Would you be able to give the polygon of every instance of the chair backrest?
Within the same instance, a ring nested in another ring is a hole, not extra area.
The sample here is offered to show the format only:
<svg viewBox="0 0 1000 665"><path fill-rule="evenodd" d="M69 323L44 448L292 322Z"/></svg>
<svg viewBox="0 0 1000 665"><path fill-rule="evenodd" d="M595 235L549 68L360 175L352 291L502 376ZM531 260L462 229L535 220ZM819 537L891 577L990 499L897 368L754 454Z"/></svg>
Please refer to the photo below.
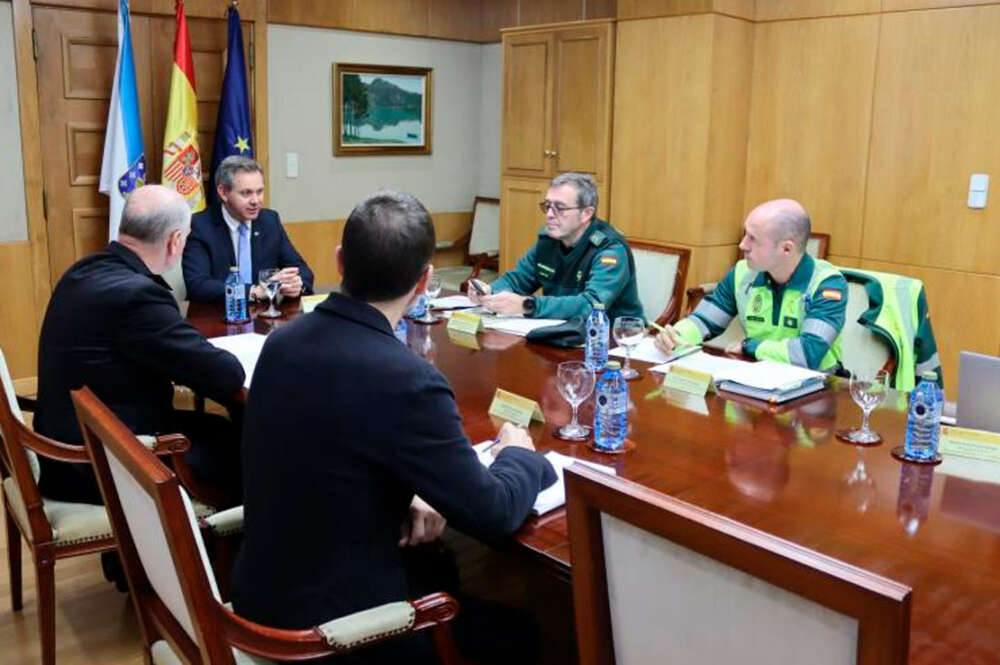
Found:
<svg viewBox="0 0 1000 665"><path fill-rule="evenodd" d="M811 233L806 246L806 252L814 258L826 259L828 255L828 250L830 238L830 234L816 233Z"/></svg>
<svg viewBox="0 0 1000 665"><path fill-rule="evenodd" d="M182 262L178 261L172 268L161 275L171 288L173 295L178 304L187 300L186 285L183 277L182 266Z"/></svg>
<svg viewBox="0 0 1000 665"><path fill-rule="evenodd" d="M654 320L661 324L676 322L679 317L690 256L690 249L659 245L644 242L630 241L629 245L632 251L635 263L637 285L640 302L647 320Z"/></svg>
<svg viewBox="0 0 1000 665"><path fill-rule="evenodd" d="M752 665L779 663L901 664L907 661L911 589L905 586L619 478L575 465L566 472L567 506L572 561L573 589L580 662L589 664L704 663L737 662Z"/></svg>
<svg viewBox="0 0 1000 665"><path fill-rule="evenodd" d="M888 343L858 321L861 315L869 309L870 305L869 297L864 284L848 279L848 294L845 323L841 335L842 354L841 363L847 372L856 372L863 375L871 375L876 371L885 367L892 357L892 352Z"/></svg>
<svg viewBox="0 0 1000 665"><path fill-rule="evenodd" d="M3 387L0 391L0 433L5 443L4 461L12 477L19 487L26 484L26 478L22 478L18 470L26 466L35 486L35 490L21 489L21 494L25 501L31 501L32 494L37 494L37 483L40 477L40 468L36 453L23 445L21 439L26 426L24 416L19 406L12 378L2 348L0 348L0 383Z"/></svg>
<svg viewBox="0 0 1000 665"><path fill-rule="evenodd" d="M232 649L220 639L219 608L220 598L190 500L174 473L141 444L135 436L87 387L72 393L85 443L91 456L122 558L135 604L149 647L161 629L169 633L168 640L186 654L196 655L196 662L231 665L235 662Z"/></svg>
<svg viewBox="0 0 1000 665"><path fill-rule="evenodd" d="M470 239L468 247L468 255L477 255L481 254L494 255L499 253L500 245L500 204L499 199L482 197L476 197L474 204Z"/></svg>

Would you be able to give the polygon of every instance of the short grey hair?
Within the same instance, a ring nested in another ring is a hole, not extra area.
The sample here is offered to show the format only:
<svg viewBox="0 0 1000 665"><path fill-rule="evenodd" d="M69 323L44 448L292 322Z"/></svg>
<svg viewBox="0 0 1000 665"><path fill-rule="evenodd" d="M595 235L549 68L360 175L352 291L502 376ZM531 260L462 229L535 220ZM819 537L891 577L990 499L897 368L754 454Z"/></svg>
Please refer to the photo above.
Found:
<svg viewBox="0 0 1000 665"><path fill-rule="evenodd" d="M216 187L221 186L227 191L232 189L234 182L236 173L251 173L258 172L263 175L263 168L261 164L253 158L237 155L232 155L227 157L220 163L215 175L215 183Z"/></svg>
<svg viewBox="0 0 1000 665"><path fill-rule="evenodd" d="M150 201L130 196L126 201L120 221L119 234L129 236L147 245L156 245L167 239L175 230L184 229L190 224L191 210L186 201L180 196L161 205L151 205Z"/></svg>
<svg viewBox="0 0 1000 665"><path fill-rule="evenodd" d="M550 182L548 187L553 188L568 185L574 187L577 193L577 204L580 208L593 207L596 213L598 202L598 196L596 183L593 177L588 174L573 172L567 172L556 176Z"/></svg>
<svg viewBox="0 0 1000 665"><path fill-rule="evenodd" d="M771 232L773 241L777 244L787 239L793 241L800 252L805 252L811 232L811 220L807 213L792 209L783 209L775 213L771 219Z"/></svg>

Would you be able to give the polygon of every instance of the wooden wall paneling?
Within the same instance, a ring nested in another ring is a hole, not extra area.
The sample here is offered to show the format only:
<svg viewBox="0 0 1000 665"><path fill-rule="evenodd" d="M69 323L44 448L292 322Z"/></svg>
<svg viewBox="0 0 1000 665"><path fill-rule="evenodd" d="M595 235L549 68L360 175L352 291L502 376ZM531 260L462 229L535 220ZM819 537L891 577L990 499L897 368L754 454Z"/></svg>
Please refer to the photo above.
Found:
<svg viewBox="0 0 1000 665"><path fill-rule="evenodd" d="M31 244L24 242L0 243L0 261L5 279L13 288L8 289L3 300L3 314L0 318L0 344L6 357L13 377L25 377L37 374L37 358L38 330L34 291L29 287L34 270Z"/></svg>
<svg viewBox="0 0 1000 665"><path fill-rule="evenodd" d="M554 106L555 124L553 173L569 171L592 173L598 181L606 180L611 126L611 105L607 102L613 93L612 76L614 39L612 25L605 23L576 29L559 30L555 39L555 60L556 64Z"/></svg>
<svg viewBox="0 0 1000 665"><path fill-rule="evenodd" d="M712 246L690 246L692 254L689 266L686 288L708 282L716 282L722 279L725 275L736 263L740 254L737 243Z"/></svg>
<svg viewBox="0 0 1000 665"><path fill-rule="evenodd" d="M328 286L340 283L340 276L335 264L335 248L340 245L346 220L339 219L335 220L321 220L297 222L284 222L284 227L290 240L314 273L314 286Z"/></svg>
<svg viewBox="0 0 1000 665"><path fill-rule="evenodd" d="M34 309L29 319L20 319L18 325L36 334L46 308L51 290L49 267L47 228L43 200L42 155L38 101L38 84L33 51L31 6L27 0L12 0L13 33L14 37L23 164L25 187L25 201L28 225L28 234L31 258L31 271L27 276L31 287L22 289L33 294ZM36 355L29 346L25 351L31 360L31 374L35 374L34 365Z"/></svg>
<svg viewBox="0 0 1000 665"><path fill-rule="evenodd" d="M920 9L933 9L963 7L970 6L992 4L996 4L997 0L882 0L882 12L915 10Z"/></svg>
<svg viewBox="0 0 1000 665"><path fill-rule="evenodd" d="M860 268L905 275L924 281L928 305L945 381L945 388L949 399L957 398L958 372L958 355L961 350L975 351L995 356L1000 350L1000 308L991 305L1000 301L1000 277L919 266L862 260ZM974 297L977 303L988 303L989 306L977 307L974 314L970 311L970 297Z"/></svg>
<svg viewBox="0 0 1000 665"><path fill-rule="evenodd" d="M710 115L712 62L711 47L714 23L710 15L701 15L621 22L617 24L611 186L613 194L612 219L628 236L669 243L697 245L702 238Z"/></svg>
<svg viewBox="0 0 1000 665"><path fill-rule="evenodd" d="M46 6L95 10L116 13L118 5L117 0L31 0L31 6ZM229 3L218 0L185 0L185 9L187 17L224 18ZM147 15L158 15L173 16L175 12L175 0L130 0L130 12L132 16ZM263 5L255 0L242 3L239 8L242 20L247 21L264 20L267 14ZM338 0L321 0L315 4L325 4L334 2ZM281 0L278 4L285 4L285 0Z"/></svg>
<svg viewBox="0 0 1000 665"><path fill-rule="evenodd" d="M267 22L330 28L348 28L353 25L355 0L280 0L267 3Z"/></svg>
<svg viewBox="0 0 1000 665"><path fill-rule="evenodd" d="M1000 88L996 84L1000 54L1000 5L959 9L883 14L878 70L876 79L865 225L862 255L868 259L994 274L1000 273L1000 207L995 203L997 189L994 185L991 205L981 211L966 208L969 175L975 173L1000 174L1000 134L996 130L997 109L1000 104Z"/></svg>
<svg viewBox="0 0 1000 665"><path fill-rule="evenodd" d="M616 0L586 0L584 10L584 19L588 20L602 18L615 18L617 11Z"/></svg>
<svg viewBox="0 0 1000 665"><path fill-rule="evenodd" d="M706 176L707 180L704 190L704 213L699 244L708 245L739 242L744 214L744 194L754 36L752 23L724 16L714 15L711 20L713 25L711 95L708 111L710 116L708 136Z"/></svg>
<svg viewBox="0 0 1000 665"><path fill-rule="evenodd" d="M753 83L746 179L745 211L770 198L791 197L800 200L810 213L815 231L831 234L831 253L860 256L873 90L878 42L879 16L858 16L758 24L756 28ZM906 167L893 163L893 169Z"/></svg>
<svg viewBox="0 0 1000 665"><path fill-rule="evenodd" d="M857 257L829 254L827 260L836 266L839 266L853 268L861 268L861 259Z"/></svg>
<svg viewBox="0 0 1000 665"><path fill-rule="evenodd" d="M432 213L432 217L437 241L454 240L471 231L472 211L469 211L447 212ZM436 267L462 265L465 258L465 247L447 250L439 250L434 254L433 262Z"/></svg>
<svg viewBox="0 0 1000 665"><path fill-rule="evenodd" d="M582 20L584 19L584 2L580 0L519 0L519 21L518 25L522 26Z"/></svg>
<svg viewBox="0 0 1000 665"><path fill-rule="evenodd" d="M482 25L482 0L430 0L427 35L432 37L470 41L479 41L481 37Z"/></svg>
<svg viewBox="0 0 1000 665"><path fill-rule="evenodd" d="M378 32L424 36L428 34L429 0L382 0L375 2L368 0L355 0L351 29Z"/></svg>
<svg viewBox="0 0 1000 665"><path fill-rule="evenodd" d="M765 21L863 14L878 14L882 9L882 0L757 0L756 5L756 21Z"/></svg>
<svg viewBox="0 0 1000 665"><path fill-rule="evenodd" d="M501 273L513 268L517 261L534 243L539 229L544 223L544 216L538 208L538 203L544 199L547 188L546 180L530 179L516 179L501 177L501 240L500 269Z"/></svg>
<svg viewBox="0 0 1000 665"><path fill-rule="evenodd" d="M481 0L481 26L480 39L484 42L497 42L501 40L500 30L503 28L517 26L518 0Z"/></svg>
<svg viewBox="0 0 1000 665"><path fill-rule="evenodd" d="M502 166L508 174L524 176L544 177L549 175L551 159L545 154L552 148L552 129L551 116L553 89L552 65L554 40L551 32L510 35L504 42L504 83L502 105Z"/></svg>
<svg viewBox="0 0 1000 665"><path fill-rule="evenodd" d="M756 8L756 0L714 0L713 5L713 11L718 14L726 15L751 21L755 20Z"/></svg>
<svg viewBox="0 0 1000 665"><path fill-rule="evenodd" d="M620 20L707 13L713 10L713 0L617 0L617 18Z"/></svg>

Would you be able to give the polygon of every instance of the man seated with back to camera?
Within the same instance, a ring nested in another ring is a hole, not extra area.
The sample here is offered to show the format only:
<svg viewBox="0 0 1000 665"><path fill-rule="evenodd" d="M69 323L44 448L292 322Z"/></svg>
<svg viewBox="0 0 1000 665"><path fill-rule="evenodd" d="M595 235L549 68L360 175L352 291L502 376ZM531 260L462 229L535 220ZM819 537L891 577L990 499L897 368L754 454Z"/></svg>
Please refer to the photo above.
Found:
<svg viewBox="0 0 1000 665"><path fill-rule="evenodd" d="M638 296L634 260L625 238L607 222L596 218L598 195L595 181L589 174L563 173L551 180L545 199L539 205L546 217L545 226L539 229L537 242L517 263L514 268L489 285L473 279L467 291L470 299L496 313L506 315L522 314L527 317L567 319L576 316L587 316L597 302L603 303L610 321L619 316L644 316ZM531 295L541 288L541 296Z"/></svg>
<svg viewBox="0 0 1000 665"><path fill-rule="evenodd" d="M526 430L507 424L501 430L492 468L482 467L464 431L453 392L443 374L394 338L394 326L421 293L431 275L435 236L431 218L422 204L411 195L380 190L358 204L348 218L335 258L342 276L341 293L333 293L312 312L271 333L257 363L247 405L243 437L245 539L233 572L234 604L241 616L277 627L305 628L360 610L438 590L449 583L433 570L447 570L447 559L439 565L432 554L410 546L437 540L447 520L460 530L491 541L508 537L525 521L539 491L556 480L552 466L536 452ZM458 596L463 606L453 628L461 650L474 650L477 661L506 662L525 655L510 648L531 640L532 624L507 629L475 599ZM334 663L434 663L428 638L421 634L335 659Z"/></svg>

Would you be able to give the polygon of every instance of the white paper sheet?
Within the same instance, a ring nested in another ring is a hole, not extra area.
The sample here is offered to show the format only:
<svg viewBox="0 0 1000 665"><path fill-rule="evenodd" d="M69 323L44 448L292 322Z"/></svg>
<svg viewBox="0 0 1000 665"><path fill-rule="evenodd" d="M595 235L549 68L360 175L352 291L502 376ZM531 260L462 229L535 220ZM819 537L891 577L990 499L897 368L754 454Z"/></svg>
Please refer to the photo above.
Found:
<svg viewBox="0 0 1000 665"><path fill-rule="evenodd" d="M679 351L671 354L664 353L656 348L653 337L647 336L632 350L631 359L634 360L655 363L659 364L674 361L685 356L696 352L696 348L686 347ZM624 358L626 354L624 347L619 346L613 349L609 353L610 356L620 357Z"/></svg>
<svg viewBox="0 0 1000 665"><path fill-rule="evenodd" d="M256 363L267 336L256 333L244 333L244 334L216 337L207 339L210 343L219 348L234 354L242 365L246 376L244 383L244 388L249 388Z"/></svg>
<svg viewBox="0 0 1000 665"><path fill-rule="evenodd" d="M710 354L700 351L677 360L650 368L650 371L664 373L669 372L671 366L678 366L704 373L710 374L714 378L719 374L737 367L737 366L751 364L745 361Z"/></svg>
<svg viewBox="0 0 1000 665"><path fill-rule="evenodd" d="M471 308L477 306L465 295L453 295L433 299L429 302L432 309L441 310L463 308Z"/></svg>
<svg viewBox="0 0 1000 665"><path fill-rule="evenodd" d="M583 464L598 471L612 475L616 475L616 470L612 467L563 455L554 451L548 451L544 456L552 465L558 478L555 483L539 493L533 506L532 512L537 515L542 515L565 504L564 468L576 463ZM489 449L495 443L492 441L486 441L473 446L482 464L487 467L491 465L494 459Z"/></svg>
<svg viewBox="0 0 1000 665"><path fill-rule="evenodd" d="M807 381L825 377L822 372L780 362L763 360L754 363L748 362L741 363L712 376L717 381L726 380L762 390L776 391L791 390Z"/></svg>
<svg viewBox="0 0 1000 665"><path fill-rule="evenodd" d="M537 328L561 324L566 322L562 319L545 319L527 318L519 316L483 316L483 328L496 330L521 336L525 336L531 331Z"/></svg>

